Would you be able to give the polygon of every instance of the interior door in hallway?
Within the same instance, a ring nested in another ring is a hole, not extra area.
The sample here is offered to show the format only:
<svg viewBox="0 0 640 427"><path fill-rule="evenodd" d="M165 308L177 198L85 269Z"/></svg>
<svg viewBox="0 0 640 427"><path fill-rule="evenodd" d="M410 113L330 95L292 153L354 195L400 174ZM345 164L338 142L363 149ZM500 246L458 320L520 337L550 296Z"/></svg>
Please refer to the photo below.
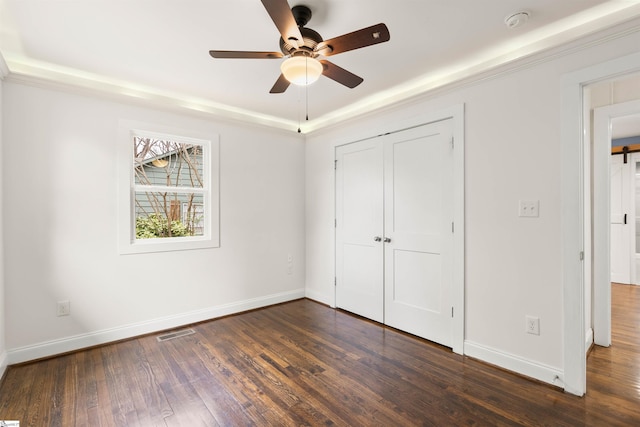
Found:
<svg viewBox="0 0 640 427"><path fill-rule="evenodd" d="M622 155L615 155L611 157L611 179L610 183L611 187L611 249L611 259L610 263L611 267L611 281L619 283L627 284L631 283L631 263L632 253L631 249L632 241L632 237L629 225L629 221L635 221L631 208L632 197L631 184L630 163L624 163Z"/></svg>
<svg viewBox="0 0 640 427"><path fill-rule="evenodd" d="M453 203L451 119L336 148L336 306L341 308L439 343L451 347L451 323L452 251L453 242L452 231Z"/></svg>

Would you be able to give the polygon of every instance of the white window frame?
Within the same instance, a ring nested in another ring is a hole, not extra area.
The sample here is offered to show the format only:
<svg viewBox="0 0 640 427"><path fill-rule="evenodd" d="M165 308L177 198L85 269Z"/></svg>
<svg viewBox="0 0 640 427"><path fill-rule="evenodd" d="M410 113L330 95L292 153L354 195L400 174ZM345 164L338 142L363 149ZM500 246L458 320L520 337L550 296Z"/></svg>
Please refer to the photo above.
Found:
<svg viewBox="0 0 640 427"><path fill-rule="evenodd" d="M119 181L118 200L118 226L119 254L129 254L174 251L211 248L219 247L219 138L217 134L200 134L170 127L122 120L120 123L118 141L118 177ZM133 141L136 136L175 141L179 143L202 145L203 151L203 176L204 184L202 188L162 186L136 184L134 170L134 146ZM150 239L136 239L135 228L135 193L140 190L156 192L198 193L204 196L203 202L205 215L203 220L204 232L203 236L173 237Z"/></svg>

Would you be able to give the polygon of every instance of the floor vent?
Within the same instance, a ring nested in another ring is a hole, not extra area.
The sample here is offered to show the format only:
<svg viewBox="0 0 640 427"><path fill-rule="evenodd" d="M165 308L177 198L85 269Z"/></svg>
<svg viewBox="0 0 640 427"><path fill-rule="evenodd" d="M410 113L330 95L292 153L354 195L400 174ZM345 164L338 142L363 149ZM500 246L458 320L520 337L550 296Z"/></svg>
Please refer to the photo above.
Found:
<svg viewBox="0 0 640 427"><path fill-rule="evenodd" d="M183 329L185 330L181 330L162 335L158 336L157 339L160 342L162 342L177 338L195 334L195 331L192 329Z"/></svg>

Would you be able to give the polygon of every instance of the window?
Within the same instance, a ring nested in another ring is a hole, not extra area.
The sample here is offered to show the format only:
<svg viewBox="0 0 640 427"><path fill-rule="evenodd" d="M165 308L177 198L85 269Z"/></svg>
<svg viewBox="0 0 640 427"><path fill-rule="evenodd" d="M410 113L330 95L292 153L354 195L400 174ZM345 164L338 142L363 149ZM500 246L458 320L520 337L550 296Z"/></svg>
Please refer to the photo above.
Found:
<svg viewBox="0 0 640 427"><path fill-rule="evenodd" d="M132 253L166 251L215 247L219 246L218 214L218 137L205 139L149 130L142 130L121 124L121 165L127 165L127 173L120 173L121 184L120 249L122 253Z"/></svg>

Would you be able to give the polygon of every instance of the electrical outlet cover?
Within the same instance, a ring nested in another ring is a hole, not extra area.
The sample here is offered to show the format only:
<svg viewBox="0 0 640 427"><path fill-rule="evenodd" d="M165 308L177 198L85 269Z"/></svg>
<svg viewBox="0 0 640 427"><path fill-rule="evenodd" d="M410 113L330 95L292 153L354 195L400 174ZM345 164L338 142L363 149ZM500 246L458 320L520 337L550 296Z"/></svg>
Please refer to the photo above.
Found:
<svg viewBox="0 0 640 427"><path fill-rule="evenodd" d="M539 217L539 201L531 201L519 200L519 217Z"/></svg>
<svg viewBox="0 0 640 427"><path fill-rule="evenodd" d="M526 316L526 329L525 329L527 333L535 335L540 335L539 323L539 319L538 317L530 316Z"/></svg>
<svg viewBox="0 0 640 427"><path fill-rule="evenodd" d="M66 316L70 315L70 303L67 299L66 301L58 301L57 306L57 316Z"/></svg>

